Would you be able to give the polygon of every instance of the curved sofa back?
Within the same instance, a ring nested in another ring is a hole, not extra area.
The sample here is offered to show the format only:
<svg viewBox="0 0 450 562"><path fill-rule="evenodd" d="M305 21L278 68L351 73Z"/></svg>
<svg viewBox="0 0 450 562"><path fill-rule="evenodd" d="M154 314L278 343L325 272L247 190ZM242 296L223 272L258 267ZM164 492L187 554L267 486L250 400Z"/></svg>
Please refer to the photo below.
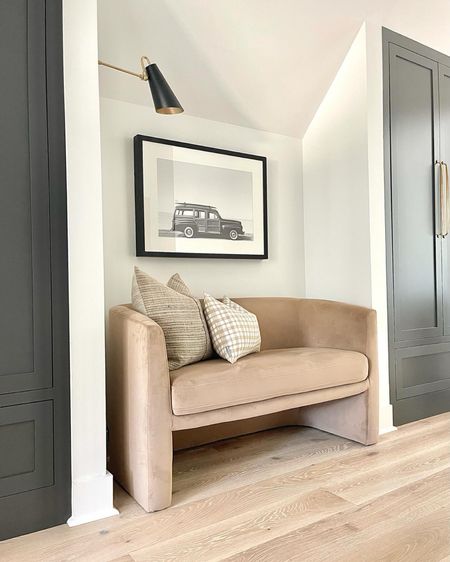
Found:
<svg viewBox="0 0 450 562"><path fill-rule="evenodd" d="M361 352L370 357L376 355L376 312L371 309L355 305L325 300L282 297L247 297L231 299L257 316L260 329L262 342L261 350L297 347L328 347L352 350ZM129 303L127 307L132 308Z"/></svg>
<svg viewBox="0 0 450 562"><path fill-rule="evenodd" d="M274 349L296 347L330 347L358 351L371 357L376 351L376 311L365 307L327 300L300 298L278 297L249 297L232 299L246 309L252 312L257 316L260 328L262 341L262 349Z"/></svg>
<svg viewBox="0 0 450 562"><path fill-rule="evenodd" d="M261 350L297 347L301 345L300 338L300 321L299 310L302 299L283 297L248 297L244 298L233 298L232 300L247 310L253 313L257 316L261 334Z"/></svg>

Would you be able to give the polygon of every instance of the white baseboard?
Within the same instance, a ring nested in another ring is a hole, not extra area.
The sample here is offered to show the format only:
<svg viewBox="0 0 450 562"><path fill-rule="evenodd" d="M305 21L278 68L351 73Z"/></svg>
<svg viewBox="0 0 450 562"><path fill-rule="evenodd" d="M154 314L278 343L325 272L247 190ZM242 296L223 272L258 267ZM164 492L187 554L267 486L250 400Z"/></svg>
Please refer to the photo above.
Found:
<svg viewBox="0 0 450 562"><path fill-rule="evenodd" d="M101 512L92 512L83 516L76 517L72 516L68 519L67 524L69 527L73 527L94 521L114 516L119 515L118 509L113 508L109 510Z"/></svg>
<svg viewBox="0 0 450 562"><path fill-rule="evenodd" d="M379 433L379 435L381 435L389 433L397 430L397 427L392 425L392 426L387 427L383 428L380 428Z"/></svg>
<svg viewBox="0 0 450 562"><path fill-rule="evenodd" d="M76 480L72 482L72 515L66 523L70 526L77 526L89 522L109 517L114 516L119 514L118 510L113 507L113 479L111 474L106 471L104 475L85 478Z"/></svg>
<svg viewBox="0 0 450 562"><path fill-rule="evenodd" d="M397 430L393 423L393 410L391 404L388 404L381 407L380 406L379 434L381 435Z"/></svg>

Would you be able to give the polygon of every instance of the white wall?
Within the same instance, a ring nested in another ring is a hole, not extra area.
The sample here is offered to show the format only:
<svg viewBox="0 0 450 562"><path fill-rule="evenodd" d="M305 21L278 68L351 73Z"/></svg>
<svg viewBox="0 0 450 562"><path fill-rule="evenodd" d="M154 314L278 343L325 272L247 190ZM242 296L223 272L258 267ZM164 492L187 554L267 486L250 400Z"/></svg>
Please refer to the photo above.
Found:
<svg viewBox="0 0 450 562"><path fill-rule="evenodd" d="M149 94L148 105L143 106L101 97L101 129L102 151L105 279L105 300L107 309L116 304L130 301L131 279L134 264L165 283L174 272L179 272L197 296L206 291L221 297L225 293L231 296L274 295L304 296L303 240L301 172L301 143L298 139L198 118L186 115L164 116L155 114ZM196 258L135 258L134 210L133 138L136 133L262 155L268 157L269 260L210 259ZM148 87L130 78L130 88Z"/></svg>
<svg viewBox="0 0 450 562"><path fill-rule="evenodd" d="M98 78L97 59L97 5L90 0L63 0L64 56L65 73L64 77L66 133L68 210L70 349L72 477L72 516L67 523L74 525L115 514L112 503L112 477L106 470L104 324L103 250Z"/></svg>
<svg viewBox="0 0 450 562"><path fill-rule="evenodd" d="M380 23L366 22L367 96L367 126L368 174L367 181L370 215L368 227L370 235L370 244L371 306L377 310L378 338L380 381L380 429L385 431L393 427L393 414L390 400L388 330L386 251L385 226L384 169L383 118L382 42Z"/></svg>
<svg viewBox="0 0 450 562"><path fill-rule="evenodd" d="M363 27L355 39L336 77L321 104L303 139L303 159L305 230L305 274L306 296L313 298L328 298L367 306L371 304L371 292L369 238L367 226L369 218L369 201L366 187L368 170L367 135L367 98L365 32Z"/></svg>
<svg viewBox="0 0 450 562"><path fill-rule="evenodd" d="M384 208L382 82L377 79L381 68L381 58L376 58L381 52L381 34L378 45L372 41L374 28L381 31L381 27L372 25L368 33L364 24L355 39L337 75L320 106L303 140L305 236L305 264L306 296L340 300L377 309L380 382L380 430L385 431L392 427L392 410L389 397L389 364L388 359ZM323 268L327 263L326 276Z"/></svg>

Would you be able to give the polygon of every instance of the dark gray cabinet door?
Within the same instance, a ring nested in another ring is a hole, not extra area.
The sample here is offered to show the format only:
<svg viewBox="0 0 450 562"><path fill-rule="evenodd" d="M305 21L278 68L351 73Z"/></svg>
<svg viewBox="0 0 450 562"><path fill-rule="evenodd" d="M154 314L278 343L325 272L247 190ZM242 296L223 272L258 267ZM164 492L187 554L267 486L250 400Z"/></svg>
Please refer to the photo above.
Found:
<svg viewBox="0 0 450 562"><path fill-rule="evenodd" d="M449 281L450 277L448 240L441 238L439 178L439 168L436 162L450 158L450 99L449 58L405 37L383 29L384 100L384 118L387 250L390 376L391 401L394 412L394 423L398 425L450 410L450 322Z"/></svg>
<svg viewBox="0 0 450 562"><path fill-rule="evenodd" d="M70 464L67 273L65 170L62 65L62 31L61 2L57 0L1 0L0 5L0 67L2 71L0 93L0 347L0 540L6 538L65 522L70 514Z"/></svg>
<svg viewBox="0 0 450 562"><path fill-rule="evenodd" d="M394 270L394 325L396 341L409 341L442 335L443 331L441 245L436 235L439 227L435 220L439 194L435 188L436 176L434 163L439 152L438 89L438 63L396 45L391 44L389 66L391 119L390 123L391 145L392 223L392 231Z"/></svg>
<svg viewBox="0 0 450 562"><path fill-rule="evenodd" d="M439 92L440 104L439 108L440 112L440 159L445 162L449 167L450 163L450 67L439 63ZM450 337L450 246L449 235L442 240L443 270L443 296L444 318L444 334Z"/></svg>
<svg viewBox="0 0 450 562"><path fill-rule="evenodd" d="M1 104L0 229L1 282L0 301L0 341L5 352L0 354L0 394L50 387L52 383L51 356L51 295L50 272L49 197L48 189L42 189L48 184L46 99L45 66L45 11L37 9L39 2L28 7L24 0L15 3L9 0L0 3L0 52L2 73ZM26 18L35 18L34 25L25 26Z"/></svg>

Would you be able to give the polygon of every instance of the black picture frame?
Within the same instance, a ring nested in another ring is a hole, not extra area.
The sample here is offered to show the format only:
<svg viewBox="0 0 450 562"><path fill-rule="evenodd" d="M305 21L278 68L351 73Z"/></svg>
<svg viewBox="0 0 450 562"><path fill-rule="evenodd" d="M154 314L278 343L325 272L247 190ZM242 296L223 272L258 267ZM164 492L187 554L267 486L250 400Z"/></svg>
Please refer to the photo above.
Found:
<svg viewBox="0 0 450 562"><path fill-rule="evenodd" d="M267 199L267 158L263 156L227 150L214 147L210 147L138 134L134 138L134 168L135 190L135 217L136 257L164 257L229 259L268 259L268 222ZM239 158L260 161L262 169L262 205L263 245L263 252L258 254L226 253L221 253L149 251L145 247L144 187L143 150L144 142L156 143L206 152L220 154Z"/></svg>

